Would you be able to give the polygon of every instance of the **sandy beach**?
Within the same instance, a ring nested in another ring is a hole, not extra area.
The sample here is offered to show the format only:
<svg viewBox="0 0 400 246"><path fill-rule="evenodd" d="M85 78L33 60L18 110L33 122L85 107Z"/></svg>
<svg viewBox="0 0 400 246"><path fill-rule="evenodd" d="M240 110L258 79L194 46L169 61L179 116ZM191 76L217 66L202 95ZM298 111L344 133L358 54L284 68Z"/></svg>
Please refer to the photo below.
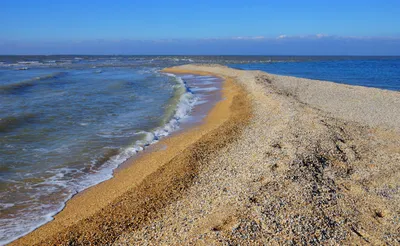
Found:
<svg viewBox="0 0 400 246"><path fill-rule="evenodd" d="M158 142L151 151L137 158L116 173L113 178L89 189L70 200L65 208L50 222L10 245L251 245L290 245L294 244L329 245L395 245L400 243L400 92L390 91L298 78L273 75L258 71L237 70L218 65L185 65L164 70L170 73L185 73L217 76L223 78L222 100L210 111L203 124Z"/></svg>

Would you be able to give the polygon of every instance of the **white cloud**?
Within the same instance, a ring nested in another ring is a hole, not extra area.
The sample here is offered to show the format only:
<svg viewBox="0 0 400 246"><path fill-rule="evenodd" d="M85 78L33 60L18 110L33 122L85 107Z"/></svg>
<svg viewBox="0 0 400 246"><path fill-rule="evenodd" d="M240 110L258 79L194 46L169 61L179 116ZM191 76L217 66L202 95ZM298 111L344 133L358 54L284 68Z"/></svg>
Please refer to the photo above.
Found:
<svg viewBox="0 0 400 246"><path fill-rule="evenodd" d="M393 37L389 36L346 36L332 35L324 34L318 33L320 34L306 35L281 35L276 37L275 39L307 39L311 40L316 39L321 39L326 38L340 40L400 40L400 37L398 36Z"/></svg>
<svg viewBox="0 0 400 246"><path fill-rule="evenodd" d="M263 36L239 36L237 37L233 37L230 39L239 40L261 40L266 38Z"/></svg>
<svg viewBox="0 0 400 246"><path fill-rule="evenodd" d="M278 39L313 39L317 38L318 39L328 37L334 37L329 35L323 34L316 34L314 35L281 35L275 38Z"/></svg>
<svg viewBox="0 0 400 246"><path fill-rule="evenodd" d="M286 35L281 35L276 38L278 39L284 39L289 37Z"/></svg>
<svg viewBox="0 0 400 246"><path fill-rule="evenodd" d="M315 35L318 39L319 38L329 37L329 35L323 34L317 34Z"/></svg>

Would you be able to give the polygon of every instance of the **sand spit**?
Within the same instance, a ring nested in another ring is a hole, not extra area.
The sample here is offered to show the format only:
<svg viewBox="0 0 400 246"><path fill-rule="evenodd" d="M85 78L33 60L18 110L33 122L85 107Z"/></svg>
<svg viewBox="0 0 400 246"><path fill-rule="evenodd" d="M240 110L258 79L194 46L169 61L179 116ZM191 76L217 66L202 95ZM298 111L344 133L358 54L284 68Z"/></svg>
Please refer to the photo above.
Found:
<svg viewBox="0 0 400 246"><path fill-rule="evenodd" d="M55 227L46 233L46 225L15 244L57 244L72 245L87 244L144 245L309 245L400 245L400 93L290 77L276 76L257 71L242 71L216 65L185 65L167 71L212 74L228 79L223 94L227 98L213 109L204 125L170 139L166 146L177 146L178 151L157 151L143 157L129 168L155 165L136 185L120 181L125 177L117 175L113 182L124 183L117 198L105 200L103 206L97 206L90 215L80 219L70 218L69 224L57 231ZM88 200L73 203L73 199L62 213L87 204ZM98 195L106 191L108 186L94 188ZM143 161L156 160L156 164L147 164ZM187 138L192 139L188 144L180 143ZM165 154L173 152L172 157Z"/></svg>
<svg viewBox="0 0 400 246"><path fill-rule="evenodd" d="M294 244L329 245L398 244L400 237L400 137L398 129L400 125L400 93L289 77L276 76L257 71L241 71L219 66L197 66L187 65L179 68L197 71L205 71L232 77L248 91L252 102L253 117L237 140L219 150L215 158L202 166L192 185L179 200L159 211L159 217L140 229L121 236L115 245L167 244L178 245L192 244L207 245L289 245Z"/></svg>

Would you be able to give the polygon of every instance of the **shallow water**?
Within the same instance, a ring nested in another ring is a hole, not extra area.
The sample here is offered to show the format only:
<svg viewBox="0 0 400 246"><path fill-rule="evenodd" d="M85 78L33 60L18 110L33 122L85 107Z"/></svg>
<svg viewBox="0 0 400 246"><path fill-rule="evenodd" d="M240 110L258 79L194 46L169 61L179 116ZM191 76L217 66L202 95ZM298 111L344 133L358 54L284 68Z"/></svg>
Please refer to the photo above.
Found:
<svg viewBox="0 0 400 246"><path fill-rule="evenodd" d="M0 209L0 245L22 235L50 220L64 205L65 201L78 192L86 188L112 177L113 170L126 160L153 143L179 129L181 125L199 121L207 113L196 108L209 103L208 110L218 97L214 92L220 90L221 80L205 76L178 76L159 72L161 68L172 64L164 63L157 65L151 65L152 60L142 60L142 66L138 66L136 60L131 67L125 60L106 59L101 61L91 58L92 62L74 58L71 66L63 64L56 66L47 66L40 63L22 63L25 69L20 69L20 64L0 68ZM194 118L191 114L193 110L199 111Z"/></svg>

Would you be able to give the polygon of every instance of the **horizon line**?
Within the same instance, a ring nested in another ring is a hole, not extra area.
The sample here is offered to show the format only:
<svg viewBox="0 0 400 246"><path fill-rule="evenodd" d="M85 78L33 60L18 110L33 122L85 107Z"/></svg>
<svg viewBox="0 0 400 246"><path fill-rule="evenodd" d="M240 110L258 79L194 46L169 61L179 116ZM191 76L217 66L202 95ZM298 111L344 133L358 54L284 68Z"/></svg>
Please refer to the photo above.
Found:
<svg viewBox="0 0 400 246"><path fill-rule="evenodd" d="M248 54L249 55L243 54L218 54L220 55L212 54L186 54L188 55L182 54L158 54L160 55L154 54L85 54L61 53L59 54L0 54L0 56L266 56L277 57L277 56L281 57L285 56L306 57L400 57L400 54L396 55L275 55L277 54L273 55L262 54L258 55Z"/></svg>

